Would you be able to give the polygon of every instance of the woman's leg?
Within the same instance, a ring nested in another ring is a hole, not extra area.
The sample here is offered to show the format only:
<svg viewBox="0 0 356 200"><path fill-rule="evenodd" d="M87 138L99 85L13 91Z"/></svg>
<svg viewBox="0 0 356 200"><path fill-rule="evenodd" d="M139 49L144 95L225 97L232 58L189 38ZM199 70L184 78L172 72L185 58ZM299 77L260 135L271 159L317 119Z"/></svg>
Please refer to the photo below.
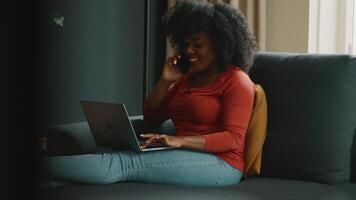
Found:
<svg viewBox="0 0 356 200"><path fill-rule="evenodd" d="M242 173L221 160L213 154L187 150L175 149L168 150L144 152L119 151L96 154L79 155L71 156L49 157L48 160L50 174L54 177L69 181L93 184L103 184L119 182L134 182L196 186L230 185L239 183Z"/></svg>

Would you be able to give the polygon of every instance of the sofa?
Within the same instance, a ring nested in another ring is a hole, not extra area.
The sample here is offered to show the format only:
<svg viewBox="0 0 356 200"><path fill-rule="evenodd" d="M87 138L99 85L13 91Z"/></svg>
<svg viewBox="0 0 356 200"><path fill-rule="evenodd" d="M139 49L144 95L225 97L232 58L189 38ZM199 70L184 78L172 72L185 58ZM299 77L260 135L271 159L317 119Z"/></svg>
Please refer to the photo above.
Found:
<svg viewBox="0 0 356 200"><path fill-rule="evenodd" d="M211 187L191 187L135 183L118 183L106 185L83 185L71 183L58 183L45 177L41 189L40 195L43 199L56 200L87 200L98 199L102 200L133 199L172 199L177 200L196 199L213 200L218 199L231 200L241 199L252 200L269 199L273 200L284 199L343 199L347 200L356 199L356 58L348 55L283 53L260 52L256 55L254 63L249 72L251 79L262 86L266 94L268 109L267 135L263 148L261 172L258 176L243 179L240 184L231 186ZM96 145L91 135L87 122L78 122L49 128L46 138L47 144L44 156L83 154L106 150ZM151 127L143 121L142 115L129 117L136 131L156 131L174 134L174 124L169 119L157 127Z"/></svg>

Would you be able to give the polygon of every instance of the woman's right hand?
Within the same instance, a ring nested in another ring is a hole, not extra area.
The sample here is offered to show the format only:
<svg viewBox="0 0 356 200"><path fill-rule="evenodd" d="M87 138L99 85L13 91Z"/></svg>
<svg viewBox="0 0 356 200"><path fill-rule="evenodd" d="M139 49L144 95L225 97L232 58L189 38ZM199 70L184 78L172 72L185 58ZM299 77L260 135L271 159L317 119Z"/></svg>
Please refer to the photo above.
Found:
<svg viewBox="0 0 356 200"><path fill-rule="evenodd" d="M181 55L177 54L176 55L168 57L164 65L161 78L166 81L174 82L175 81L179 80L183 75L179 69L177 65L178 59L182 58L181 57Z"/></svg>

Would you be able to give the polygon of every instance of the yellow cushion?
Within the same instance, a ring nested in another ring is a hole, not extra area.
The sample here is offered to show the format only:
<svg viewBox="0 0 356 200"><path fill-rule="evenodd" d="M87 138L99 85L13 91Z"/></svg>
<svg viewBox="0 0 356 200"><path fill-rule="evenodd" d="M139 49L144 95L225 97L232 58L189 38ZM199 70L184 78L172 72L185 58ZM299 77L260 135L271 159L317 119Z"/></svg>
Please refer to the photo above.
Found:
<svg viewBox="0 0 356 200"><path fill-rule="evenodd" d="M267 119L267 105L265 93L263 89L260 85L256 84L255 91L255 96L253 109L250 120L248 128L246 132L245 141L245 147L244 158L245 162L244 177L247 178L254 176L256 176L260 174L262 155L262 150L264 142L266 137Z"/></svg>

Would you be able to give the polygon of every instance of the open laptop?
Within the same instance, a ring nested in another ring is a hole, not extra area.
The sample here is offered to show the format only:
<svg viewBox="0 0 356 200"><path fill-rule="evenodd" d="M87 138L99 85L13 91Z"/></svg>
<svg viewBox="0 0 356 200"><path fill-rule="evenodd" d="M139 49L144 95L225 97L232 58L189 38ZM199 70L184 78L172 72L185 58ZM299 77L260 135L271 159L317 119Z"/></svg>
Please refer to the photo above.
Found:
<svg viewBox="0 0 356 200"><path fill-rule="evenodd" d="M140 144L144 143L146 139L137 136L129 118L128 113L124 104L106 103L102 102L88 101L80 101L81 106L90 128L94 139L97 145L116 149L121 150L143 151L147 151L169 149L176 148L174 147L170 147L162 143L158 142L154 143L143 149L140 148Z"/></svg>

